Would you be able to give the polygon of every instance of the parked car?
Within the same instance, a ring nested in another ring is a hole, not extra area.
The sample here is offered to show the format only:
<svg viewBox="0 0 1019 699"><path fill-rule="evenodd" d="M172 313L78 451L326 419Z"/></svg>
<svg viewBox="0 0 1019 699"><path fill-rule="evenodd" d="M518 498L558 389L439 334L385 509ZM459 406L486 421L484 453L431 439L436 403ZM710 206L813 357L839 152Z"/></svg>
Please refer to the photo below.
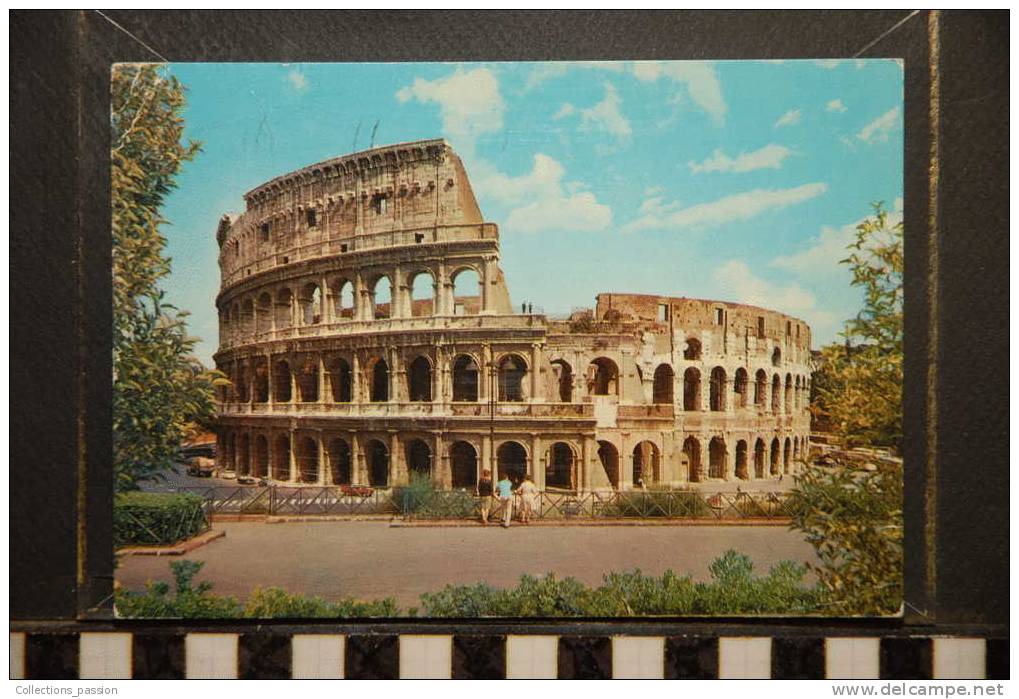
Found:
<svg viewBox="0 0 1019 699"><path fill-rule="evenodd" d="M237 475L235 471L231 470L223 470L218 473L218 477L225 479L236 479Z"/></svg>
<svg viewBox="0 0 1019 699"><path fill-rule="evenodd" d="M259 480L252 476L243 475L245 476L237 476L237 483L241 485L256 485Z"/></svg>
<svg viewBox="0 0 1019 699"><path fill-rule="evenodd" d="M216 464L214 459L201 456L197 456L190 460L187 467L187 474L191 476L202 477L212 477L216 469Z"/></svg>

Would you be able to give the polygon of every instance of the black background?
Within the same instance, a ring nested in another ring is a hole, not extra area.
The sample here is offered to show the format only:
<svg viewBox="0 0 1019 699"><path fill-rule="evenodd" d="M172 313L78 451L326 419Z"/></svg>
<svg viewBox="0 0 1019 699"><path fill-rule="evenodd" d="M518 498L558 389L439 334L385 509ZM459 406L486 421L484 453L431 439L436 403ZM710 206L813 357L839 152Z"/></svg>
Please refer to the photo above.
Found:
<svg viewBox="0 0 1019 699"><path fill-rule="evenodd" d="M109 68L116 61L334 61L793 58L897 57L905 60L906 379L904 413L906 436L906 611L902 620L658 620L614 622L449 622L411 621L310 624L340 631L477 629L480 633L555 632L676 634L681 632L814 634L939 632L1007 635L1008 599L1008 12L942 12L934 42L929 14L921 11L890 32L910 11L850 12L517 12L389 11L317 12L111 11L103 13L132 34L134 39L97 12L11 12L11 267L11 466L11 615L19 629L185 627L179 623L110 621L113 558L111 543L111 314L109 180ZM940 90L939 117L931 121L932 74ZM282 620L262 627L301 628ZM930 197L931 172L937 174L936 196ZM932 45L941 53L931 66ZM243 631L244 623L221 625Z"/></svg>

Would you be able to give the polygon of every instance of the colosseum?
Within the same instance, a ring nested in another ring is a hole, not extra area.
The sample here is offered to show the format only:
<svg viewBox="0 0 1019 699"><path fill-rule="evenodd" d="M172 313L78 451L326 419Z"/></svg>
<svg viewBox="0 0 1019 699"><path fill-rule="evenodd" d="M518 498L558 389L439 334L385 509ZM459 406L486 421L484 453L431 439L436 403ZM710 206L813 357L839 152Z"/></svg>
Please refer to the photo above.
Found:
<svg viewBox="0 0 1019 699"><path fill-rule="evenodd" d="M599 293L594 307L556 319L513 304L501 269L498 225L484 221L462 162L447 142L439 138L382 147L331 159L276 178L245 194L245 212L222 217L217 232L222 282L218 298L220 345L214 359L232 385L221 390L217 453L220 467L289 484L360 485L381 489L407 483L412 473L426 474L439 488L473 490L483 468L515 478L529 472L540 489L586 492L735 481L750 484L790 473L809 448L810 329L803 321L771 310L720 301L622 293Z"/></svg>

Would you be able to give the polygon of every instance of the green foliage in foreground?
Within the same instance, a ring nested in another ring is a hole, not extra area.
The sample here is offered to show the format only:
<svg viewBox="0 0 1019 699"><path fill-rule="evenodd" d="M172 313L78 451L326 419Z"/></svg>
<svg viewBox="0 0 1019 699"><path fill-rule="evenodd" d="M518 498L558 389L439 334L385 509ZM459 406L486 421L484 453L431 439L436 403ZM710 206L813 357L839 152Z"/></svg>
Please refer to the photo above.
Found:
<svg viewBox="0 0 1019 699"><path fill-rule="evenodd" d="M763 576L755 575L750 558L731 550L710 564L711 582L695 584L689 576L680 576L670 570L658 577L645 575L638 571L606 574L602 585L591 588L573 578L560 579L551 573L539 578L525 575L514 589L497 589L485 583L463 586L451 586L421 596L421 609L400 609L391 598L366 602L347 599L337 602L291 594L277 588L257 588L246 603L212 594L210 583L193 584L193 578L203 564L191 561L170 563L176 583L173 595L165 582L150 583L143 594L118 590L116 603L119 615L127 617L216 618L341 618L409 616L444 617L614 617L657 615L814 614L821 612L821 589L803 585L806 566L783 560Z"/></svg>
<svg viewBox="0 0 1019 699"><path fill-rule="evenodd" d="M114 547L130 545L171 545L194 536L208 529L209 523L204 510L204 500L197 495L185 493L165 493L130 491L115 495L113 514Z"/></svg>

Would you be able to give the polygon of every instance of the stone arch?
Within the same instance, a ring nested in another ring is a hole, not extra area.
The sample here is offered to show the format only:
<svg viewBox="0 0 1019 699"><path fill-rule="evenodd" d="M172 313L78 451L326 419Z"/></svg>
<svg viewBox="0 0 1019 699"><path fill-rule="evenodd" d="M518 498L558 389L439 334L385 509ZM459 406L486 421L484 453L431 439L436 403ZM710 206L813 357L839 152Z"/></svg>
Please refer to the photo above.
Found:
<svg viewBox="0 0 1019 699"><path fill-rule="evenodd" d="M776 373L773 377L772 383L771 406L772 412L777 413L781 412L782 394L782 383L780 375Z"/></svg>
<svg viewBox="0 0 1019 699"><path fill-rule="evenodd" d="M433 464L432 451L428 444L421 439L416 438L408 441L405 446L406 462L409 476L417 475L419 477L424 477L431 478Z"/></svg>
<svg viewBox="0 0 1019 699"><path fill-rule="evenodd" d="M394 298L392 282L388 274L383 274L373 278L370 288L370 306L372 319L385 319L394 317L393 300Z"/></svg>
<svg viewBox="0 0 1019 699"><path fill-rule="evenodd" d="M632 484L637 487L642 481L644 485L660 483L662 479L661 468L661 456L660 451L655 443L649 440L644 440L635 445L632 454Z"/></svg>
<svg viewBox="0 0 1019 699"><path fill-rule="evenodd" d="M767 372L763 369L758 369L755 375L754 394L754 402L755 406L763 407L767 405L767 391L768 379Z"/></svg>
<svg viewBox="0 0 1019 699"><path fill-rule="evenodd" d="M432 402L432 368L430 360L425 355L419 355L409 363L407 373L408 395L410 402Z"/></svg>
<svg viewBox="0 0 1019 699"><path fill-rule="evenodd" d="M570 403L573 399L573 371L571 365L565 360L560 358L552 361L551 364L556 379L559 401L563 403Z"/></svg>
<svg viewBox="0 0 1019 699"><path fill-rule="evenodd" d="M789 473L791 469L791 460L792 456L791 451L792 451L791 440L788 436L785 438L783 448L783 473Z"/></svg>
<svg viewBox="0 0 1019 699"><path fill-rule="evenodd" d="M503 402L521 402L525 399L524 392L524 382L527 372L527 363L520 355L511 353L502 357L498 365L498 401Z"/></svg>
<svg viewBox="0 0 1019 699"><path fill-rule="evenodd" d="M597 453L601 465L604 470L607 477L613 488L618 490L620 486L620 473L619 454L615 445L608 441L603 440L599 440Z"/></svg>
<svg viewBox="0 0 1019 699"><path fill-rule="evenodd" d="M261 334L266 333L271 331L273 326L273 300L271 294L267 292L262 292L259 296L256 305L256 333Z"/></svg>
<svg viewBox="0 0 1019 699"><path fill-rule="evenodd" d="M658 404L673 404L674 400L674 382L675 376L672 367L668 364L662 363L655 369L653 381L653 403Z"/></svg>
<svg viewBox="0 0 1019 699"><path fill-rule="evenodd" d="M780 348L776 346L773 350L771 360L774 367L781 366L782 358L782 353Z"/></svg>
<svg viewBox="0 0 1019 699"><path fill-rule="evenodd" d="M277 291L274 310L274 321L276 330L292 327L293 323L292 312L293 314L293 293L289 288L284 287Z"/></svg>
<svg viewBox="0 0 1019 699"><path fill-rule="evenodd" d="M771 443L770 452L770 475L775 476L779 475L780 471L781 445L778 438L774 437Z"/></svg>
<svg viewBox="0 0 1019 699"><path fill-rule="evenodd" d="M578 460L575 451L572 446L565 442L560 441L554 443L549 447L545 475L545 487L567 490L576 490L576 465Z"/></svg>
<svg viewBox="0 0 1019 699"><path fill-rule="evenodd" d="M709 478L721 479L725 477L726 455L726 447L724 438L717 436L711 438L709 445Z"/></svg>
<svg viewBox="0 0 1019 699"><path fill-rule="evenodd" d="M309 436L304 436L297 439L297 450L295 454L298 471L298 480L303 483L315 483L318 481L319 469L319 461L318 444L316 440Z"/></svg>
<svg viewBox="0 0 1019 699"><path fill-rule="evenodd" d="M717 366L712 369L710 377L709 388L709 407L711 411L726 411L726 385L727 381L725 369L721 366Z"/></svg>
<svg viewBox="0 0 1019 699"><path fill-rule="evenodd" d="M289 436L285 434L281 434L276 437L274 445L273 454L272 472L271 476L273 480L286 481L290 479L290 456L291 444Z"/></svg>
<svg viewBox="0 0 1019 699"><path fill-rule="evenodd" d="M319 399L319 370L318 361L312 357L306 357L302 363L295 377L298 389L298 400L303 403L312 402L317 402Z"/></svg>
<svg viewBox="0 0 1019 699"><path fill-rule="evenodd" d="M418 270L408 276L408 286L411 308L411 316L416 317L430 316L435 314L436 304L436 287L435 278L430 270Z"/></svg>
<svg viewBox="0 0 1019 699"><path fill-rule="evenodd" d="M255 436L254 444L252 470L255 477L263 478L269 475L270 460L269 449L269 442L265 435L259 434Z"/></svg>
<svg viewBox="0 0 1019 699"><path fill-rule="evenodd" d="M334 319L339 319L348 320L353 319L355 312L355 301L354 286L353 282L344 278L340 278L333 281L330 285L332 300L332 315Z"/></svg>
<svg viewBox="0 0 1019 699"><path fill-rule="evenodd" d="M591 361L588 370L589 394L602 396L619 395L619 370L617 365L613 360L606 357L598 357Z"/></svg>
<svg viewBox="0 0 1019 699"><path fill-rule="evenodd" d="M506 475L515 483L519 483L527 473L528 461L526 448L518 442L510 440L500 444L497 450L497 476L500 481Z"/></svg>
<svg viewBox="0 0 1019 699"><path fill-rule="evenodd" d="M479 390L481 375L478 363L472 355L462 354L455 358L453 364L453 402L477 402L479 398Z"/></svg>
<svg viewBox="0 0 1019 699"><path fill-rule="evenodd" d="M735 477L744 481L749 479L748 460L748 446L746 440L738 440L736 445L735 466Z"/></svg>
<svg viewBox="0 0 1019 699"><path fill-rule="evenodd" d="M766 475L765 469L766 455L766 448L765 443L762 438L758 438L755 443L754 454L754 474L755 478L764 478Z"/></svg>
<svg viewBox="0 0 1019 699"><path fill-rule="evenodd" d="M477 451L473 445L465 441L456 441L450 447L450 455L452 483L452 487L472 490L476 487L478 479L478 456Z"/></svg>
<svg viewBox="0 0 1019 699"><path fill-rule="evenodd" d="M372 487L383 488L389 487L390 456L389 449L379 439L371 439L365 446L365 455L368 467L369 483Z"/></svg>
<svg viewBox="0 0 1019 699"><path fill-rule="evenodd" d="M736 370L734 377L734 408L741 409L747 407L749 376L745 368L741 367Z"/></svg>
<svg viewBox="0 0 1019 699"><path fill-rule="evenodd" d="M388 364L384 358L380 358L372 365L371 372L370 395L370 402L387 402L390 400L389 389L389 368Z"/></svg>
<svg viewBox="0 0 1019 699"><path fill-rule="evenodd" d="M688 436L684 441L682 450L688 465L688 480L691 482L699 482L702 480L701 457L701 449L699 441L694 436Z"/></svg>
<svg viewBox="0 0 1019 699"><path fill-rule="evenodd" d="M241 333L246 336L254 334L256 330L255 315L255 307L254 302L251 298L247 298L242 301L240 309L240 321Z"/></svg>
<svg viewBox="0 0 1019 699"><path fill-rule="evenodd" d="M700 371L694 367L688 367L684 373L684 388L683 405L684 411L699 411L701 404L701 380Z"/></svg>
<svg viewBox="0 0 1019 699"><path fill-rule="evenodd" d="M286 403L292 401L292 381L290 363L285 359L280 359L275 364L273 368L273 391L274 401Z"/></svg>
<svg viewBox="0 0 1019 699"><path fill-rule="evenodd" d="M348 403L352 401L353 385L351 368L348 362L343 357L334 357L329 362L327 366L329 373L329 377L332 401L338 403Z"/></svg>
<svg viewBox="0 0 1019 699"><path fill-rule="evenodd" d="M239 475L248 475L250 471L250 435L247 433L240 433L237 438L235 458L235 469Z"/></svg>
<svg viewBox="0 0 1019 699"><path fill-rule="evenodd" d="M332 483L336 485L352 485L352 456L350 447L347 441L338 437L334 437L327 444L327 456L329 463L329 473Z"/></svg>
<svg viewBox="0 0 1019 699"><path fill-rule="evenodd" d="M699 339L692 337L687 337L683 353L684 359L690 361L697 361L701 359L702 353L702 346Z"/></svg>
<svg viewBox="0 0 1019 699"><path fill-rule="evenodd" d="M450 281L452 286L453 306L451 310L453 315L470 315L477 314L481 309L482 276L476 268L468 265L455 269L450 276Z"/></svg>
<svg viewBox="0 0 1019 699"><path fill-rule="evenodd" d="M253 373L253 401L259 403L265 403L269 401L270 381L270 376L268 360L262 356L254 360Z"/></svg>
<svg viewBox="0 0 1019 699"><path fill-rule="evenodd" d="M318 284L310 282L303 286L298 300L300 316L302 325L312 325L320 323L322 319L322 293Z"/></svg>

